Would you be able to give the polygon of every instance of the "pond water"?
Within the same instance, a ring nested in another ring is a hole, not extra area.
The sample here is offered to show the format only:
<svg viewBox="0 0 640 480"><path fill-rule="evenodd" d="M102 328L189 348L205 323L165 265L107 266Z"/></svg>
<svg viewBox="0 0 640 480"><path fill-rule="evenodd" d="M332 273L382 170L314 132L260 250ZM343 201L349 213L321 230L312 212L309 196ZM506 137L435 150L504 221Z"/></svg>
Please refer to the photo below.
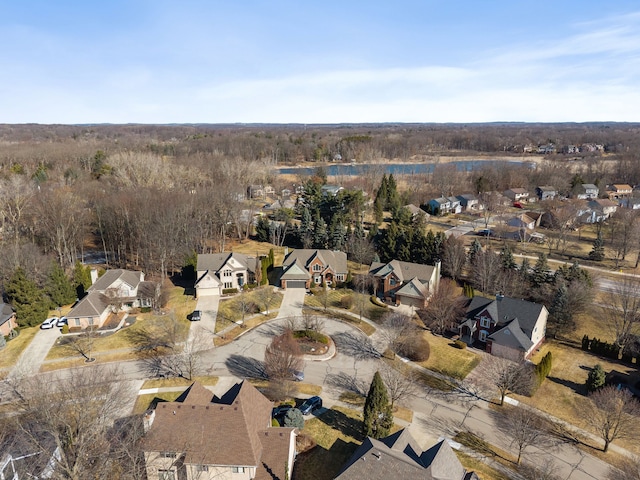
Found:
<svg viewBox="0 0 640 480"><path fill-rule="evenodd" d="M328 176L356 176L364 174L373 169L378 170L382 169L384 173L396 175L407 175L433 173L437 163L401 163L397 164L333 164L323 167ZM469 172L485 166L518 165L534 169L536 164L532 162L511 161L497 160L465 160L442 163L438 165L454 165L458 171L465 171ZM312 175L317 167L289 167L285 168L276 169L274 173L285 174Z"/></svg>

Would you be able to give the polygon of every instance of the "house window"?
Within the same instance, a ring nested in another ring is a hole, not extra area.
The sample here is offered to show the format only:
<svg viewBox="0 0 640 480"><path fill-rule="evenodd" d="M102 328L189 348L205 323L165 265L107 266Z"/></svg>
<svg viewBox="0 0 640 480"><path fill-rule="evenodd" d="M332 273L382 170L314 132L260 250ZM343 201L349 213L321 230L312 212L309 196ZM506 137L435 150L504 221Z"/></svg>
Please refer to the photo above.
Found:
<svg viewBox="0 0 640 480"><path fill-rule="evenodd" d="M74 322L76 327L80 327L81 326L81 322L79 318L75 319Z"/></svg>
<svg viewBox="0 0 640 480"><path fill-rule="evenodd" d="M322 277L320 276L316 276L314 280L314 283L319 284L323 283L322 282Z"/></svg>
<svg viewBox="0 0 640 480"><path fill-rule="evenodd" d="M209 466L207 465L196 465L196 471L201 472L205 472L209 471Z"/></svg>
<svg viewBox="0 0 640 480"><path fill-rule="evenodd" d="M231 277L232 275L232 271L227 269L223 271L223 276L226 277Z"/></svg>
<svg viewBox="0 0 640 480"><path fill-rule="evenodd" d="M227 289L233 288L233 286L232 282L224 282L224 288Z"/></svg>
<svg viewBox="0 0 640 480"><path fill-rule="evenodd" d="M489 328L490 326L490 318L482 316L480 319L480 326L483 328Z"/></svg>
<svg viewBox="0 0 640 480"><path fill-rule="evenodd" d="M232 473L244 473L245 471L245 467L232 467Z"/></svg>
<svg viewBox="0 0 640 480"><path fill-rule="evenodd" d="M322 266L318 264L314 264L313 267L313 271L318 272L322 270Z"/></svg>
<svg viewBox="0 0 640 480"><path fill-rule="evenodd" d="M479 340L482 342L486 342L487 335L487 331L483 330L482 329L479 333Z"/></svg>
<svg viewBox="0 0 640 480"><path fill-rule="evenodd" d="M391 286L395 286L396 284L396 279L393 277L391 277L389 281L389 283Z"/></svg>
<svg viewBox="0 0 640 480"><path fill-rule="evenodd" d="M161 458L176 458L176 456L177 456L175 452L161 452L160 455Z"/></svg>
<svg viewBox="0 0 640 480"><path fill-rule="evenodd" d="M340 274L338 274L337 276L336 274L336 279L339 281L344 281L344 275Z"/></svg>
<svg viewBox="0 0 640 480"><path fill-rule="evenodd" d="M175 472L172 470L158 470L158 476L159 480L175 480Z"/></svg>

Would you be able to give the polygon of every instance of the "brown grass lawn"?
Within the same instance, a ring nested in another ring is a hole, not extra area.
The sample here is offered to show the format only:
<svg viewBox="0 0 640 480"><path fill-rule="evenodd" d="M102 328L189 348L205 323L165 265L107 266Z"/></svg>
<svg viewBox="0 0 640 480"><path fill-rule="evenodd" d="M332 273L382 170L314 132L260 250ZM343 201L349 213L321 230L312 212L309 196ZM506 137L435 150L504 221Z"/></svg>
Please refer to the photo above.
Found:
<svg viewBox="0 0 640 480"><path fill-rule="evenodd" d="M419 364L429 369L460 380L464 379L478 364L481 360L480 356L466 349L462 350L454 347L451 340L440 336L436 336L429 332L424 332L424 336L428 342L430 347L430 355L428 360Z"/></svg>
<svg viewBox="0 0 640 480"><path fill-rule="evenodd" d="M240 306L241 302L254 303L261 311L265 311L265 306L260 298L262 291L273 286L266 286L254 289L227 299L221 299L219 306L216 322L216 333L242 319L242 312ZM269 304L269 313L273 310L279 309L282 302L283 295L277 292L273 297ZM249 317L253 316L253 314L245 313L245 321Z"/></svg>
<svg viewBox="0 0 640 480"><path fill-rule="evenodd" d="M212 376L196 376L191 380L176 377L174 378L168 378L150 379L145 381L140 389L171 387L185 386L185 388L191 385L195 380L206 386L215 386L218 381L218 377Z"/></svg>
<svg viewBox="0 0 640 480"><path fill-rule="evenodd" d="M172 322L176 322L178 326L178 341L184 341L187 337L190 323L187 319L187 315L191 313L195 307L196 303L192 296L184 295L183 287L172 287L166 309L168 313L164 315L157 315L153 313L138 313L135 317L136 321L130 326L110 335L95 338L93 345L93 352L97 354L98 360L103 362L105 357L98 354L118 350L124 350L119 353L109 354L110 361L132 359L131 352L125 351L131 349L133 346L130 340L132 334L143 329L158 330L165 328ZM72 350L59 340L50 350L45 360L52 360L67 357L78 356L78 353ZM66 368L61 366L56 368Z"/></svg>
<svg viewBox="0 0 640 480"><path fill-rule="evenodd" d="M268 255L271 248L274 250L274 261L276 266L282 265L282 262L284 258L284 247L278 247L270 243L264 242L258 242L250 239L248 240L242 240L241 242L235 241L229 242L226 250L253 256L258 255Z"/></svg>
<svg viewBox="0 0 640 480"><path fill-rule="evenodd" d="M387 308L380 307L372 303L369 295L357 293L349 289L327 289L326 308L340 309L360 315L361 310L364 317L376 322L379 321L384 314L389 311ZM316 308L324 309L325 305L324 293L321 288L313 289L314 294L305 296L305 305ZM351 307L346 309L342 305L342 301L344 297L351 297Z"/></svg>
<svg viewBox="0 0 640 480"><path fill-rule="evenodd" d="M26 327L20 329L19 334L17 337L7 342L6 346L0 351L0 368L8 368L14 365L24 350L29 344L38 331L40 327Z"/></svg>
<svg viewBox="0 0 640 480"><path fill-rule="evenodd" d="M493 468L492 468L480 460L470 455L468 455L459 451L455 451L456 455L465 469L469 471L473 471L478 475L481 480L511 480L509 477Z"/></svg>
<svg viewBox="0 0 640 480"><path fill-rule="evenodd" d="M589 370L598 362L606 372L613 370L625 373L633 373L638 376L636 369L626 365L593 355L580 349L551 341L547 341L531 360L536 364L548 351L552 351L553 361L553 367L548 379L543 383L532 398L520 396L515 396L519 401L528 404L581 428L590 431L583 414L585 406L589 400L585 395L586 391L584 386ZM616 441L615 443L630 449L636 453L640 453L640 447L633 442Z"/></svg>
<svg viewBox="0 0 640 480"><path fill-rule="evenodd" d="M134 415L143 413L150 408L155 408L158 403L163 402L167 402L174 401L183 392L160 392L162 393L139 395L137 398L132 411Z"/></svg>
<svg viewBox="0 0 640 480"><path fill-rule="evenodd" d="M246 318L244 324L236 326L222 336L218 335L214 337L214 346L220 346L228 344L240 335L248 330L277 317L277 312L272 312L268 315L258 314ZM216 332L226 327L221 326L219 330L218 325L220 318L216 322ZM227 321L223 321L225 325L230 327L231 323Z"/></svg>

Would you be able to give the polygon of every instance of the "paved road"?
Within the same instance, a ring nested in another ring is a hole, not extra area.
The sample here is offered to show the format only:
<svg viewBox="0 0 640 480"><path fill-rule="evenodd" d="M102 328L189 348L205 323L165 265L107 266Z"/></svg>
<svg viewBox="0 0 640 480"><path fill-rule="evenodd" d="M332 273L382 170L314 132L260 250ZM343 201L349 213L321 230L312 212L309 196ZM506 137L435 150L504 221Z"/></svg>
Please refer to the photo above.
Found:
<svg viewBox="0 0 640 480"><path fill-rule="evenodd" d="M39 330L30 343L23 352L8 376L10 378L17 378L37 374L50 349L61 334L59 327L46 330Z"/></svg>

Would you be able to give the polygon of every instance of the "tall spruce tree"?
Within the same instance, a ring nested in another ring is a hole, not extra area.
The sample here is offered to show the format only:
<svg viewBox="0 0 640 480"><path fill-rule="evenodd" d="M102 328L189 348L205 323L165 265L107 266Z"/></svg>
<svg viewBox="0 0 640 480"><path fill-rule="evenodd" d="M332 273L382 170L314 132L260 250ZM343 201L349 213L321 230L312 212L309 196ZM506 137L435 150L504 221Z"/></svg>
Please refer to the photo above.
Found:
<svg viewBox="0 0 640 480"><path fill-rule="evenodd" d="M43 291L32 281L27 278L23 269L19 267L14 272L5 285L5 291L8 299L15 311L17 320L20 326L33 326L37 325L45 320L48 312L49 302Z"/></svg>
<svg viewBox="0 0 640 480"><path fill-rule="evenodd" d="M76 292L74 286L60 265L56 261L52 261L51 268L46 283L46 293L52 301L54 308L73 303L76 297Z"/></svg>
<svg viewBox="0 0 640 480"><path fill-rule="evenodd" d="M81 262L77 261L74 268L73 277L73 283L76 290L77 298L81 298L85 296L87 290L92 284L90 267L82 264Z"/></svg>
<svg viewBox="0 0 640 480"><path fill-rule="evenodd" d="M388 436L393 423L393 414L387 390L380 374L377 370L372 380L367 397L365 402L363 414L364 422L364 435L378 439Z"/></svg>
<svg viewBox="0 0 640 480"><path fill-rule="evenodd" d="M505 270L514 270L517 266L513 254L509 245L505 243L502 248L500 254L502 269Z"/></svg>
<svg viewBox="0 0 640 480"><path fill-rule="evenodd" d="M599 231L595 240L594 240L592 249L589 254L589 258L594 261L602 261L605 257L604 240L603 242L602 236Z"/></svg>
<svg viewBox="0 0 640 480"><path fill-rule="evenodd" d="M534 267L530 278L531 282L534 287L539 287L548 281L548 271L549 269L547 260L547 256L543 253L539 253L538 258Z"/></svg>

